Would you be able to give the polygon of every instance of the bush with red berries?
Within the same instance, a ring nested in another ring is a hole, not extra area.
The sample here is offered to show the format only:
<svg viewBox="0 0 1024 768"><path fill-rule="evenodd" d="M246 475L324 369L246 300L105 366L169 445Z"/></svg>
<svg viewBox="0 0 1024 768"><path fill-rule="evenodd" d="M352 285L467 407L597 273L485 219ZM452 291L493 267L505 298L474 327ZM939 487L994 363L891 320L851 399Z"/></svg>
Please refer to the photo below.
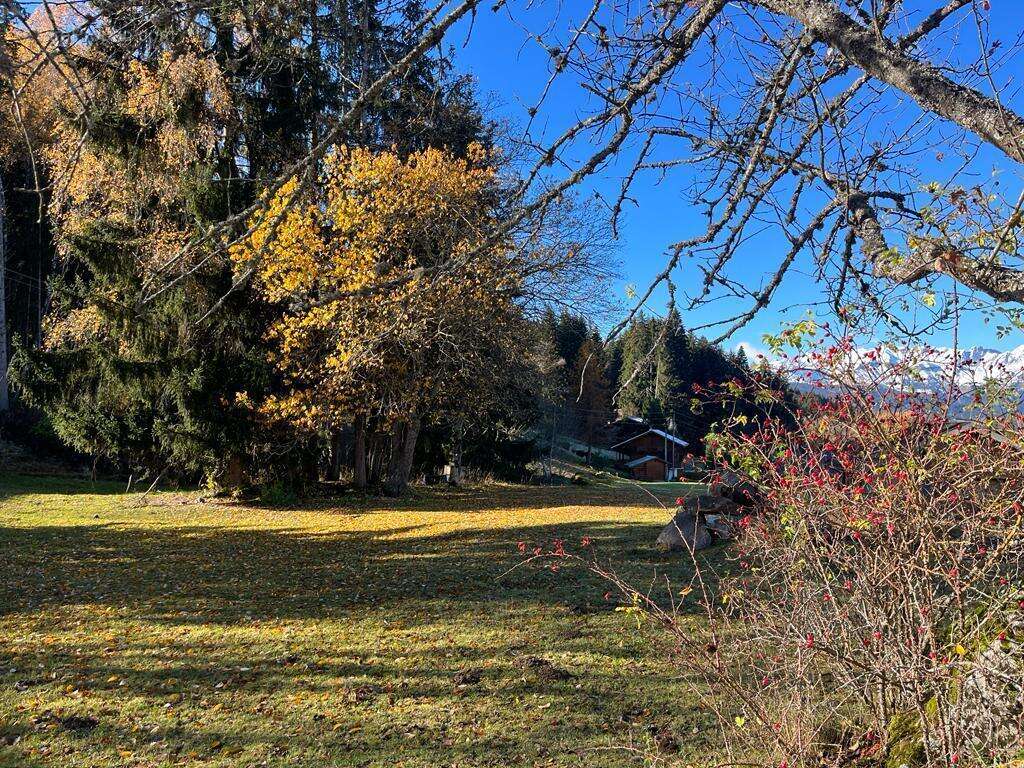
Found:
<svg viewBox="0 0 1024 768"><path fill-rule="evenodd" d="M819 764L823 754L838 759L856 743L857 756L911 765L997 765L1024 753L1024 595L1021 591L1024 559L1024 422L1013 399L956 387L951 380L945 393L923 392L910 387L912 361L873 367L872 378L844 376L854 349L847 338L832 347L803 357L817 364L816 377L830 377L830 396L796 414L795 425L766 419L753 431L722 429L713 444L715 456L757 484L763 494L752 514L742 520L736 546L737 573L724 581L703 605L729 642L701 661L715 669L708 679L743 704L728 726L733 738L766 746L788 765Z"/></svg>
<svg viewBox="0 0 1024 768"><path fill-rule="evenodd" d="M963 389L964 371L955 365L942 392L915 387L917 361L854 348L850 339L839 338L830 347L802 353L799 362L829 394L779 418L721 424L708 449L724 475L739 476L757 488L756 500L737 523L732 563L721 570L721 561L694 554L687 585L673 585L669 602L623 583L606 569L594 567L616 583L629 605L655 620L677 639L678 659L695 683L694 692L719 720L722 747L736 764L785 765L999 766L1024 755L1024 425L1017 393L988 386ZM777 395L765 389L741 395L767 402ZM852 358L871 353L872 366ZM704 613L704 621L693 622L693 611Z"/></svg>

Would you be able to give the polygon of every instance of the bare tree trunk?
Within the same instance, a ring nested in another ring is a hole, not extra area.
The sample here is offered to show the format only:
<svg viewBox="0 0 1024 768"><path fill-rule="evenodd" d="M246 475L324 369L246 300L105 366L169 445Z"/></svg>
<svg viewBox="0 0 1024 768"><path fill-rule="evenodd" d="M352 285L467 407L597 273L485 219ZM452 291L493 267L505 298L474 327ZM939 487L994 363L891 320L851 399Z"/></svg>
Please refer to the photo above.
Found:
<svg viewBox="0 0 1024 768"><path fill-rule="evenodd" d="M334 431L331 437L331 461L328 479L332 481L336 481L340 479L344 456L344 440L343 433L340 429Z"/></svg>
<svg viewBox="0 0 1024 768"><path fill-rule="evenodd" d="M7 209L2 176L0 176L0 413L9 410L8 378L7 334L6 303L6 229Z"/></svg>
<svg viewBox="0 0 1024 768"><path fill-rule="evenodd" d="M366 439L366 426L365 417L360 415L356 419L354 425L354 486L359 489L365 489L367 486L367 462Z"/></svg>
<svg viewBox="0 0 1024 768"><path fill-rule="evenodd" d="M382 439L382 437L378 432L374 431L368 441L368 472L367 482L369 486L375 487L381 484L382 478L384 474L384 464L386 456L386 450L390 444L390 439Z"/></svg>
<svg viewBox="0 0 1024 768"><path fill-rule="evenodd" d="M397 496L401 494L403 487L400 481L401 475L401 468L406 428L405 423L399 423L394 427L389 440L389 452L384 487L385 493L390 496Z"/></svg>
<svg viewBox="0 0 1024 768"><path fill-rule="evenodd" d="M244 488L247 482L247 475L243 458L237 453L232 453L228 458L220 475L217 479L218 484L222 490L231 491Z"/></svg>
<svg viewBox="0 0 1024 768"><path fill-rule="evenodd" d="M415 452L422 423L421 418L417 415L413 415L407 428L405 443L403 447L403 455L401 468L403 489L407 486L410 480L415 456Z"/></svg>
<svg viewBox="0 0 1024 768"><path fill-rule="evenodd" d="M394 434L391 460L388 479L385 486L385 491L391 496L399 496L406 490L410 477L415 454L415 449L421 426L421 419L417 416L412 416L408 423L397 427Z"/></svg>

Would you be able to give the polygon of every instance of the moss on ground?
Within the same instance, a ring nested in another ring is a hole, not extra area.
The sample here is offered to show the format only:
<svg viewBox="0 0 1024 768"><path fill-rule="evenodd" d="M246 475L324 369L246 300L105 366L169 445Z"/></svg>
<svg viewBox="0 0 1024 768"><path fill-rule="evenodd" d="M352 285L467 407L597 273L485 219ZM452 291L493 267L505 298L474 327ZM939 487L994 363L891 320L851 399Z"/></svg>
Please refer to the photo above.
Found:
<svg viewBox="0 0 1024 768"><path fill-rule="evenodd" d="M893 716L889 722L888 731L889 741L885 764L886 768L914 768L924 765L926 756L924 746L920 718L916 712L904 712Z"/></svg>
<svg viewBox="0 0 1024 768"><path fill-rule="evenodd" d="M586 535L630 578L641 582L665 572L685 579L680 558L658 554L651 545L669 514L629 488L498 488L421 492L406 501L323 502L289 510L197 502L198 494L123 495L117 486L7 476L0 482L0 766L351 766L636 765L636 756L620 747L651 745L658 734L672 733L682 750L662 757L684 764L708 749L714 719L699 707L660 646L602 596L608 587L578 569L506 571L521 559L517 542L543 543L560 536L572 548Z"/></svg>

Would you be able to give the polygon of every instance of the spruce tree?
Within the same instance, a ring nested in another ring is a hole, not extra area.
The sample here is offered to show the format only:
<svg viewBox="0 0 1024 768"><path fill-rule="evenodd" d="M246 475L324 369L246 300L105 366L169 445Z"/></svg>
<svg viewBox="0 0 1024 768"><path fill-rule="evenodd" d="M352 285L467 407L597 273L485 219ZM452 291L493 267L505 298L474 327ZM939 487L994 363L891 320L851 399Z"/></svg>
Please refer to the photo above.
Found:
<svg viewBox="0 0 1024 768"><path fill-rule="evenodd" d="M690 443L692 450L700 452L707 432L730 412L754 416L762 412L762 407L743 398L726 406L708 392L733 378L749 383L753 374L743 354L726 352L702 338L694 336L683 327L678 314L672 309L665 319L643 317L636 320L615 343L613 356L619 389L617 405L622 416L640 416L653 426L664 429L670 422L675 424L675 434ZM760 373L781 390L786 391L785 382L773 374Z"/></svg>
<svg viewBox="0 0 1024 768"><path fill-rule="evenodd" d="M69 93L56 93L58 136L47 151L49 175L73 180L49 205L62 277L54 281L50 327L43 348L21 350L15 372L19 391L47 412L59 434L73 447L127 469L141 467L189 477L212 476L231 486L246 480L303 482L314 476L319 440L291 432L268 432L245 405L281 385L268 366L265 335L272 312L244 283L236 284L230 263L214 243L182 250L196 234L248 207L273 175L309 151L358 92L410 48L420 9L414 0L384 9L373 3L336 0L297 5L276 0L237 0L169 7L161 1L96 0L97 15L148 31L144 36L118 35L114 25L96 25L94 35L73 52L77 69L90 72L89 113L75 113ZM487 139L487 128L464 81L454 81L442 56L422 58L402 81L385 90L341 140L409 152L429 145L465 149L471 140Z"/></svg>

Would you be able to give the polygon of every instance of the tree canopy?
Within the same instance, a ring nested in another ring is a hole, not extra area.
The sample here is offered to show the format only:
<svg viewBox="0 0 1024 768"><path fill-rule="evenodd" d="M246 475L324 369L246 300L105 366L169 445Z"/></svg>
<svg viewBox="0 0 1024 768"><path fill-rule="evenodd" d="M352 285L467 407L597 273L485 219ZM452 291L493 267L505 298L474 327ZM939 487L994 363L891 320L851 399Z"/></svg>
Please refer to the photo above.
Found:
<svg viewBox="0 0 1024 768"><path fill-rule="evenodd" d="M283 309L269 329L275 367L283 381L283 391L258 406L266 416L314 431L334 431L348 423L370 424L394 436L388 489L398 493L407 482L422 419L440 421L451 415L472 414L486 407L511 364L524 353L522 319L515 301L519 289L505 242L476 254L497 205L496 175L483 148L474 144L463 159L433 148L412 154L403 161L397 154L340 147L330 156L311 200L294 206L295 185L286 185L270 205L271 217L257 219L251 237L232 253L240 270L255 264L257 284L265 300ZM400 281L388 291L376 289L409 270L418 272L415 281ZM461 259L462 269L436 269Z"/></svg>
<svg viewBox="0 0 1024 768"><path fill-rule="evenodd" d="M506 251L520 309L556 299L568 276L593 277L585 246L588 231L568 201L575 189L613 164L623 170L620 194L603 202L614 233L639 178L687 168L687 200L705 213L706 225L668 245L666 263L604 340L614 339L636 324L657 287L667 283L675 301L676 268L688 258L701 270L684 288L689 308L727 298L732 311L692 330L725 338L769 305L786 279L808 263L843 321L868 324L879 317L906 335L922 331L899 312L908 288L922 294L926 325L946 322L954 313L936 294L952 278L978 307L994 302L1013 325L1021 322L1024 274L1019 255L1022 195L975 176L980 148L1008 169L1024 162L1024 120L1001 71L1020 44L998 45L985 0L905 3L892 0L710 0L642 5L605 1L527 14L514 2L483 10L475 0L393 2L224 0L190 3L44 0L5 4L2 82L10 102L0 123L5 177L32 181L56 256L44 349L25 349L15 372L26 394L51 410L67 439L105 455L143 455L154 468L170 456L215 476L241 457L224 446L244 444L250 465L258 449L314 451L300 435L269 434L250 408L234 409L242 392L259 403L288 402L280 388L289 374L267 357L268 344L280 345L281 301L270 277L272 249L256 248L244 260L232 259L259 237L273 243L282 224L309 215L339 146L393 158L396 169L434 149L471 161L472 146L507 149L496 169L501 193L468 242L383 266L387 279L316 289L318 306L285 311L312 316L357 289L369 305L394 306L398 296L427 307L431 289ZM521 21L528 44L541 46L550 58L550 82L525 110L525 124L499 141L442 46L474 14L499 12ZM605 348L609 366L634 365L621 397L659 419L676 405L641 393L670 391L679 374L660 357L701 359L700 348L659 328L658 341L681 346L673 353ZM757 277L736 271L736 258L755 231L772 226L788 245L765 257ZM555 134L544 127L566 83L584 96ZM925 177L916 157L949 154L938 179ZM492 296L508 289L505 275L483 269ZM35 276L37 318L44 314L41 268ZM213 424L218 410L231 414L230 436ZM14 220L23 221L28 200L13 197ZM964 29L976 43L949 44Z"/></svg>

